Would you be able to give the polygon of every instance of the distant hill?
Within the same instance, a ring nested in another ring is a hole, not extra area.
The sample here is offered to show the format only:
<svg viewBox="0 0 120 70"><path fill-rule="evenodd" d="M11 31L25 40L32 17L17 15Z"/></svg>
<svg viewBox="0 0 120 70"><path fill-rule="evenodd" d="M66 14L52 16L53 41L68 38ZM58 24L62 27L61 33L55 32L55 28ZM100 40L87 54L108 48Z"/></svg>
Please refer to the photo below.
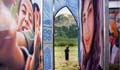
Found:
<svg viewBox="0 0 120 70"><path fill-rule="evenodd" d="M54 42L55 46L67 46L65 45L73 46L77 46L78 42L77 44L78 39L77 41L78 33L77 25L72 15L70 14L65 13L67 14L62 14L57 16L55 19L54 23L55 27L54 32L54 38L55 42L54 40L55 44Z"/></svg>
<svg viewBox="0 0 120 70"><path fill-rule="evenodd" d="M72 15L68 14L62 14L56 17L54 22L55 26L55 31L54 36L57 37L70 38L77 38L78 30L77 29L77 25Z"/></svg>
<svg viewBox="0 0 120 70"><path fill-rule="evenodd" d="M73 24L77 25L76 24L76 23L73 16L70 14L64 13L66 14L62 14L56 17L55 16L55 21L54 22L55 26L59 27L63 26L67 26L68 27Z"/></svg>

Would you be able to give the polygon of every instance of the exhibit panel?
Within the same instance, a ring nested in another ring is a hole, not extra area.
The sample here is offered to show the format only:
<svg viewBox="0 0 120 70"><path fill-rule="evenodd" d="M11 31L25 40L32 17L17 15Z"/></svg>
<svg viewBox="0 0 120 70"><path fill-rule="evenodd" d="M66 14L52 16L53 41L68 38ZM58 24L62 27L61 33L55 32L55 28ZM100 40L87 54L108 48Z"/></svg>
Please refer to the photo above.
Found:
<svg viewBox="0 0 120 70"><path fill-rule="evenodd" d="M116 69L120 69L120 47L119 49L120 45L120 21L119 23L120 19L120 0L114 0L116 1L110 0L109 3L109 50L110 48L109 57L110 55L109 59L110 57L109 64L109 69L111 70Z"/></svg>
<svg viewBox="0 0 120 70"><path fill-rule="evenodd" d="M53 0L43 0L43 7L42 12L43 10L42 15L43 13L42 21L43 25L42 26L42 31L43 35L42 33L43 37L42 35L43 44L42 42L43 46L43 55L44 53L43 57L44 55L43 61L44 59L44 63L43 67L44 65L44 70L53 70L53 63L54 65L53 61L54 57L53 59Z"/></svg>
<svg viewBox="0 0 120 70"><path fill-rule="evenodd" d="M0 38L0 47L4 47L0 49L4 51L0 51L0 70L31 70L29 69L36 70L43 70L42 64L43 66L42 53L42 32L41 34L42 26L41 27L42 23L41 18L42 14L42 0L1 0L0 3ZM8 47L10 48L7 48Z"/></svg>
<svg viewBox="0 0 120 70"><path fill-rule="evenodd" d="M109 56L107 56L103 55L105 54L109 55L105 52L108 52L108 49L105 50L105 49L107 45L107 40L109 39L103 39L106 38L106 32L105 34L107 27L106 29L106 19L104 14L107 12L105 8L106 8L105 4L106 2L102 0L79 0L81 1L80 10L79 8L81 16L80 19L81 24L79 25L81 25L80 30L81 30L80 35L80 48L81 52L80 59L81 63L80 61L80 69L83 70L101 70L106 69L104 65L105 60L106 62L105 58ZM104 18L105 20L103 20Z"/></svg>

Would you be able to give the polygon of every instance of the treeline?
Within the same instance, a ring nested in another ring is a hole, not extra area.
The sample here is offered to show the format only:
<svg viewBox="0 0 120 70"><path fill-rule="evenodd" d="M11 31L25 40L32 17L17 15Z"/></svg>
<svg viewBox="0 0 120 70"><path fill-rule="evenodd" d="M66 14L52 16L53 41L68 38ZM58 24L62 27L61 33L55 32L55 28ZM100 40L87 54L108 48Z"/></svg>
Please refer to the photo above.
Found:
<svg viewBox="0 0 120 70"><path fill-rule="evenodd" d="M71 38L77 38L78 32L78 30L77 25L72 24L71 26L67 27L68 26L55 27L55 35L53 36L58 37Z"/></svg>
<svg viewBox="0 0 120 70"><path fill-rule="evenodd" d="M55 23L54 38L54 45L57 46L67 46L65 45L73 46L77 46L78 44L78 39L77 41L78 35L78 28L76 23L73 17L72 16L72 15L67 14L63 14L55 18Z"/></svg>
<svg viewBox="0 0 120 70"><path fill-rule="evenodd" d="M78 39L76 38L67 38L59 37L55 37L54 46L60 46L60 47L68 45L69 46L77 46L78 44Z"/></svg>

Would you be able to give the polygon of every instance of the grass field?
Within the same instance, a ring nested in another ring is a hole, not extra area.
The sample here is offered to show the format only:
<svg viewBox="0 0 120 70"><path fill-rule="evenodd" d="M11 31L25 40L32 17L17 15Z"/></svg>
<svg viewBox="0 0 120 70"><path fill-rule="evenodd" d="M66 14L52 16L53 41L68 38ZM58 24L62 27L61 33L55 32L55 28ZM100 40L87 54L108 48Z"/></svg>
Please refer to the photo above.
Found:
<svg viewBox="0 0 120 70"><path fill-rule="evenodd" d="M53 48L55 49L55 70L78 70L79 66L78 68L78 47L76 46L72 47L70 47L69 50L70 50L69 57L69 61L67 62L66 63L65 58L64 53L65 55L64 51L65 47L57 47Z"/></svg>

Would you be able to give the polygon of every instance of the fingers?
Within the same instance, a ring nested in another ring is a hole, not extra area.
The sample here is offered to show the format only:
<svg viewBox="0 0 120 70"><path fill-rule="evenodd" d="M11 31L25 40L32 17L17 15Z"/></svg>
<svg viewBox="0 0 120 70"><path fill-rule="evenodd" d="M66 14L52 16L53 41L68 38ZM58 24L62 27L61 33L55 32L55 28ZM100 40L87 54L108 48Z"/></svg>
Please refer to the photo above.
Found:
<svg viewBox="0 0 120 70"><path fill-rule="evenodd" d="M25 70L30 70L30 66L32 57L29 56L27 59L25 67Z"/></svg>
<svg viewBox="0 0 120 70"><path fill-rule="evenodd" d="M34 43L34 51L38 50L40 47L40 43L41 43L40 39L40 35L38 31L35 36Z"/></svg>
<svg viewBox="0 0 120 70"><path fill-rule="evenodd" d="M34 15L35 17L35 22L36 26L40 26L40 15L39 11L37 11L36 7L35 9Z"/></svg>
<svg viewBox="0 0 120 70"><path fill-rule="evenodd" d="M34 64L34 67L37 68L38 68L39 64L39 60L40 46L40 42L41 44L40 39L40 14L35 7L34 17L35 17L34 21L35 19L35 31L34 44L34 55L33 53L34 57L35 60L33 61L37 64Z"/></svg>

